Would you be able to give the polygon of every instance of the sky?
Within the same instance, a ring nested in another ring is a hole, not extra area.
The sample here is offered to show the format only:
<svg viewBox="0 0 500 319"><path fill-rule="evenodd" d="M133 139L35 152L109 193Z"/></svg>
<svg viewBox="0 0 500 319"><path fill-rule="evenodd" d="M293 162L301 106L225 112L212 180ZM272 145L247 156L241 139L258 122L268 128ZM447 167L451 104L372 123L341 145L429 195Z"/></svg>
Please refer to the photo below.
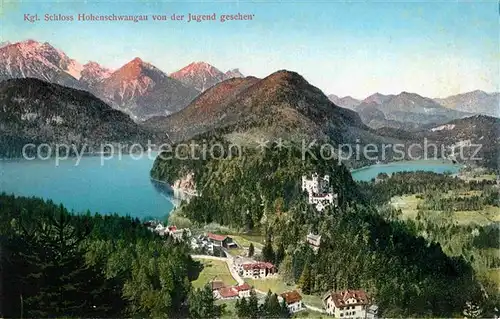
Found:
<svg viewBox="0 0 500 319"><path fill-rule="evenodd" d="M397 94L403 91L413 92L430 97L442 97L479 89L489 92L500 91L500 59L499 6L497 1L464 2L460 1L389 1L367 2L311 1L159 1L126 2L115 0L77 2L73 1L34 1L24 2L4 0L0 12L0 41L15 42L30 39L49 43L80 62L95 61L107 67L117 68L136 57L151 63L167 73L173 72L194 61L205 61L224 71L238 67L245 75L264 77L280 69L296 71L327 94L363 98L374 93ZM126 21L102 22L44 22L44 14L76 15L81 14L108 15L148 15L150 21L130 22ZM219 22L221 14L254 14L252 21L237 21ZM213 14L217 15L217 21L187 22L187 14ZM152 14L167 15L185 15L184 21L152 21ZM24 20L24 14L37 14L41 20L33 23Z"/></svg>

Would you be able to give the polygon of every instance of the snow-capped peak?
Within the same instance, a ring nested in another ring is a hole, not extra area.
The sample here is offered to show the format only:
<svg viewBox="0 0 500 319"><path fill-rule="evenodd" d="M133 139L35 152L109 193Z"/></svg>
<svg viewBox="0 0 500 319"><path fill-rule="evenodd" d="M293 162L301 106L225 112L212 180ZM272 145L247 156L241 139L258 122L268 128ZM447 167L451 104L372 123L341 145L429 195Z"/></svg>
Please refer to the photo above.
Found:
<svg viewBox="0 0 500 319"><path fill-rule="evenodd" d="M51 78L46 73L53 73L64 72L70 75L75 79L79 79L83 66L76 61L71 59L62 51L55 48L47 42L41 43L31 39L19 42L5 45L0 48L5 65L6 73L13 77L21 77L32 76L48 80Z"/></svg>
<svg viewBox="0 0 500 319"><path fill-rule="evenodd" d="M174 73L170 75L175 78L185 76L192 76L198 74L204 73L207 75L214 77L218 77L222 75L223 73L219 70L213 66L205 62L199 61L201 62L193 62L191 63L187 66Z"/></svg>
<svg viewBox="0 0 500 319"><path fill-rule="evenodd" d="M178 80L189 86L193 87L202 92L220 82L227 79L237 77L244 77L237 68L224 73L210 64L205 62L193 62L185 67L171 74L170 77Z"/></svg>

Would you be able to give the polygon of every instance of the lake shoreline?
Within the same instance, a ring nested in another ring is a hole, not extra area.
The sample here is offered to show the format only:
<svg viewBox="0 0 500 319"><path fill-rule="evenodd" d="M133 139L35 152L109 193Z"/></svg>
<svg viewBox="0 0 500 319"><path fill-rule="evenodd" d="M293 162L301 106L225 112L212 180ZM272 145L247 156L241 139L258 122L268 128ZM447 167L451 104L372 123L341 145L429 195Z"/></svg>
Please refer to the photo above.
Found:
<svg viewBox="0 0 500 319"><path fill-rule="evenodd" d="M117 156L107 161L102 166L99 156L86 156L76 165L76 158L65 160L61 160L58 166L54 165L54 159L48 160L25 160L21 159L0 161L0 192L29 197L34 196L61 203L70 210L81 212L88 211L109 214L129 215L141 219L146 216L162 218L170 213L174 207L171 198L171 193L166 191L170 188L158 183L153 183L150 178L150 172L154 161L145 156L140 160L135 160L130 155L123 155L121 159Z"/></svg>
<svg viewBox="0 0 500 319"><path fill-rule="evenodd" d="M383 173L390 175L397 172L406 172L427 171L442 174L448 171L456 175L464 165L462 164L452 163L451 161L443 159L430 159L428 160L421 160L401 161L369 165L360 168L349 170L354 180L358 182L363 181L369 181L376 177L378 174Z"/></svg>
<svg viewBox="0 0 500 319"><path fill-rule="evenodd" d="M351 173L368 169L375 167L381 167L394 165L395 166L407 164L424 164L424 163L428 165L437 164L443 164L456 165L463 166L463 164L454 164L450 161L451 162L445 162L450 160L440 159L429 159L427 160L412 160L396 161L384 163L378 163L357 168L351 169L350 170Z"/></svg>

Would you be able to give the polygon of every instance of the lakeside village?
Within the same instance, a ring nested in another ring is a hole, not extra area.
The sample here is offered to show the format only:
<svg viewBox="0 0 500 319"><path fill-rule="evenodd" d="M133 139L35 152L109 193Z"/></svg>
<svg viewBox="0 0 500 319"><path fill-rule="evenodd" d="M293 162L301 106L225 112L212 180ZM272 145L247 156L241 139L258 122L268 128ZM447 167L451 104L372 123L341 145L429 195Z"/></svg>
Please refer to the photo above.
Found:
<svg viewBox="0 0 500 319"><path fill-rule="evenodd" d="M250 284L256 281L275 280L279 279L277 267L271 263L260 261L253 255L262 252L257 242L250 249L246 240L237 235L233 236L208 232L194 236L188 228L180 229L173 225L165 226L157 221L149 221L144 224L152 231L162 236L170 236L177 241L188 241L193 252L192 257L196 259L207 260L214 260L226 263L228 272L237 283L237 285L228 285L216 276L208 279L206 283L210 285L215 298L221 300L232 300L250 297L251 289L262 295L268 292L258 290ZM372 319L377 318L377 312L378 308L363 289L336 291L331 291L321 297L322 308L312 306L305 303L303 296L295 289L277 294L280 302L284 300L291 314L308 309L321 312L336 318L354 318ZM301 188L308 195L308 203L314 207L320 213L329 206L338 204L338 194L334 193L330 183L329 175L321 176L315 173L310 176L302 176ZM320 246L321 238L319 234L310 233L304 238L304 242L317 252Z"/></svg>

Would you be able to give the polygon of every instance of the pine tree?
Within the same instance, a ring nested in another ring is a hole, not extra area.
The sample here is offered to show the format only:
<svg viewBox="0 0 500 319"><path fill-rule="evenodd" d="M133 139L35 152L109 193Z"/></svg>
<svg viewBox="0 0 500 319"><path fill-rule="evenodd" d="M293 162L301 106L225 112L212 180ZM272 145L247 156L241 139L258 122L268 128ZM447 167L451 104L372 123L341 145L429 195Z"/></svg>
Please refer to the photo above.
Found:
<svg viewBox="0 0 500 319"><path fill-rule="evenodd" d="M190 295L188 302L189 306L189 313L191 318L208 318L206 319L218 318L222 315L225 305L215 305L215 299L210 285L205 285L204 289L198 289Z"/></svg>
<svg viewBox="0 0 500 319"><path fill-rule="evenodd" d="M96 278L96 273L85 264L85 259L78 246L86 234L82 228L78 229L71 225L72 217L65 212L64 208L60 207L56 213L50 216L48 221L40 221L37 237L31 238L28 249L22 255L31 265L32 272L26 276L29 283L40 287L37 293L26 298L26 304L31 316L39 317L54 316L81 316L90 314L93 305L87 303L93 299L92 279Z"/></svg>
<svg viewBox="0 0 500 319"><path fill-rule="evenodd" d="M298 284L304 294L309 294L311 293L312 285L311 270L310 272L309 264L307 263L304 268L301 276L299 280Z"/></svg>
<svg viewBox="0 0 500 319"><path fill-rule="evenodd" d="M274 262L275 257L274 252L271 241L270 239L267 239L265 244L262 250L262 257L264 261L270 262Z"/></svg>
<svg viewBox="0 0 500 319"><path fill-rule="evenodd" d="M249 311L248 307L247 298L242 298L240 303L238 300L235 306L238 318L248 318L249 316Z"/></svg>
<svg viewBox="0 0 500 319"><path fill-rule="evenodd" d="M255 251L253 243L250 243L250 245L248 249L248 257L252 257L254 254L254 249Z"/></svg>
<svg viewBox="0 0 500 319"><path fill-rule="evenodd" d="M255 291L252 289L250 293L250 296L248 302L248 311L247 313L248 317L246 318L256 319L260 317L260 313L259 308L258 299Z"/></svg>
<svg viewBox="0 0 500 319"><path fill-rule="evenodd" d="M281 263L279 267L279 272L285 283L290 284L294 282L293 265L292 256L286 255Z"/></svg>
<svg viewBox="0 0 500 319"><path fill-rule="evenodd" d="M279 266L283 259L284 259L285 255L285 249L283 243L281 243L278 245L278 249L276 252L275 256L275 260L274 262L276 266Z"/></svg>
<svg viewBox="0 0 500 319"><path fill-rule="evenodd" d="M287 318L291 318L291 314L289 310L285 300L284 299L281 301L280 308L280 318L286 319Z"/></svg>
<svg viewBox="0 0 500 319"><path fill-rule="evenodd" d="M262 317L267 318L282 318L283 312L282 314L282 309L277 295L272 293L270 289L267 294L264 302L261 307L260 312Z"/></svg>

